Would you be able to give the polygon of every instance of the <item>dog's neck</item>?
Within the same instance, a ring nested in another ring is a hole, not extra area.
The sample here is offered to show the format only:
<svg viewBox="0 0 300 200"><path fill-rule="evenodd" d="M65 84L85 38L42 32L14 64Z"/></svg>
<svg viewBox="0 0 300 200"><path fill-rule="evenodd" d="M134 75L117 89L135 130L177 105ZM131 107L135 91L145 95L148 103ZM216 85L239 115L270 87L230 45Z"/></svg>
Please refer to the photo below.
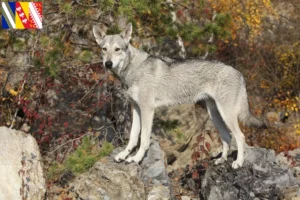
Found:
<svg viewBox="0 0 300 200"><path fill-rule="evenodd" d="M133 45L129 44L128 47L127 53L128 55L124 62L122 69L122 70L126 70L130 64L134 63L134 66L140 66L140 64L146 60L149 56L149 54L132 46Z"/></svg>
<svg viewBox="0 0 300 200"><path fill-rule="evenodd" d="M118 67L114 70L113 71L114 73L125 87L127 87L127 82L126 78L128 73L130 73L129 70L135 70L134 68L135 66L138 67L149 57L149 54L132 46L133 45L129 44L127 50L127 55L126 59L120 62L119 67Z"/></svg>

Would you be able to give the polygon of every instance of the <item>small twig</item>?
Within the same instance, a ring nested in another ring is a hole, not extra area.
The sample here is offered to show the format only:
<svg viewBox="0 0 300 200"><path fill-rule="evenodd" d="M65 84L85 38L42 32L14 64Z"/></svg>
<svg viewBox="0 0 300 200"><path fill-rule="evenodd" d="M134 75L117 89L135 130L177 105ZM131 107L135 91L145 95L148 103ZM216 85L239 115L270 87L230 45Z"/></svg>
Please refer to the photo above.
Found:
<svg viewBox="0 0 300 200"><path fill-rule="evenodd" d="M63 144L62 144L53 150L54 151L49 152L47 156L48 156L48 157L61 148L70 143L74 144L73 143L73 142L82 138L88 135L93 133L94 132L89 132L77 138L69 140ZM100 129L105 127L101 127L98 129Z"/></svg>
<svg viewBox="0 0 300 200"><path fill-rule="evenodd" d="M70 141L72 142L69 149L68 150L64 155L63 158L64 161L68 156L73 148L73 144L74 140ZM89 133L88 133L86 134L91 134Z"/></svg>
<svg viewBox="0 0 300 200"><path fill-rule="evenodd" d="M100 81L105 79L105 77L106 79L108 75L105 76L97 81L91 88L87 93L86 91L86 94L78 101L74 107L77 107L85 98L95 87Z"/></svg>

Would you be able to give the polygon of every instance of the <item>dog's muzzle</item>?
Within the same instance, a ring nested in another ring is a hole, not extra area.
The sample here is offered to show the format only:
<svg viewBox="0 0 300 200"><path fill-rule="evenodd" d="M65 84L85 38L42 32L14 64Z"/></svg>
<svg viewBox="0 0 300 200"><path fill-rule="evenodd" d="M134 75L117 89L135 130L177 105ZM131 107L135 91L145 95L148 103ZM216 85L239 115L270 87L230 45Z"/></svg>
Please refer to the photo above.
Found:
<svg viewBox="0 0 300 200"><path fill-rule="evenodd" d="M105 67L108 69L111 69L113 65L114 64L110 61L106 61L105 63Z"/></svg>

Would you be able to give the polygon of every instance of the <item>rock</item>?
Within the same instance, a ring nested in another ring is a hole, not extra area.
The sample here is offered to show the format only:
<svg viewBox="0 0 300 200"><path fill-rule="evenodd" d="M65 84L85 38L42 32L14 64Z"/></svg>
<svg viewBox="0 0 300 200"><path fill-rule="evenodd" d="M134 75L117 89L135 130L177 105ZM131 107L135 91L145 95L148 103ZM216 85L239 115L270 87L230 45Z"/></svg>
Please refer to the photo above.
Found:
<svg viewBox="0 0 300 200"><path fill-rule="evenodd" d="M31 126L30 126L26 123L25 123L21 126L20 130L26 133L30 133L29 132L31 128Z"/></svg>
<svg viewBox="0 0 300 200"><path fill-rule="evenodd" d="M186 196L181 196L181 200L190 200L190 197Z"/></svg>
<svg viewBox="0 0 300 200"><path fill-rule="evenodd" d="M82 174L69 184L71 189L77 194L79 198L84 199L96 200L101 199L120 200L118 199L127 200L139 200L143 199L160 200L164 199L166 200L171 199L171 193L169 187L169 181L166 168L166 158L157 141L152 141L149 149L140 165L133 163L129 164L121 163L116 163L112 160L116 154L120 152L124 148L118 148L113 151L110 157L98 161L88 172Z"/></svg>
<svg viewBox="0 0 300 200"><path fill-rule="evenodd" d="M29 66L31 63L30 54L27 52L24 52L20 53L15 53L11 56L9 56L7 57L9 61L8 60L8 65L11 66L17 66L21 68L25 68ZM21 72L20 73L16 73L17 75L15 76L22 74L24 75L25 74ZM22 78L24 77L22 76L21 76Z"/></svg>
<svg viewBox="0 0 300 200"><path fill-rule="evenodd" d="M161 185L157 186L154 186L150 192L149 193L147 197L147 200L170 200L171 198L170 191L168 187Z"/></svg>
<svg viewBox="0 0 300 200"><path fill-rule="evenodd" d="M300 148L299 148L289 151L288 152L289 155L297 159L298 160L300 160Z"/></svg>
<svg viewBox="0 0 300 200"><path fill-rule="evenodd" d="M256 198L263 199L279 199L282 190L296 185L300 184L291 172L287 166L282 166L278 164L274 151L261 148L247 148L245 154L245 158L244 167L234 170L231 166L233 159L229 158L227 162L221 165L215 166L210 166L207 170L205 176L202 181L201 184L200 194L201 198L211 200L216 199L220 200L243 199L252 199Z"/></svg>
<svg viewBox="0 0 300 200"><path fill-rule="evenodd" d="M142 179L145 185L146 191L148 195L147 199L156 200L164 199L166 199L164 200L171 199L170 181L167 172L167 161L165 153L162 150L158 142L153 140L152 139L149 149L146 154L141 164L142 172Z"/></svg>
<svg viewBox="0 0 300 200"><path fill-rule="evenodd" d="M6 90L13 89L15 89L21 86L23 84L20 84L24 78L25 73L25 69L24 69L20 67L22 69L18 70L14 69L9 71L8 77L7 78L7 82L5 86ZM20 58L22 57L18 58L18 59L22 59ZM22 62L21 60L20 62Z"/></svg>
<svg viewBox="0 0 300 200"><path fill-rule="evenodd" d="M289 200L299 200L300 198L300 193L298 196L298 194L300 191L300 185L298 186L294 186L290 188L288 188L282 191L280 199Z"/></svg>
<svg viewBox="0 0 300 200"><path fill-rule="evenodd" d="M143 179L146 180L150 179L155 180L161 181L162 182L166 182L168 181L168 177L166 169L167 164L166 161L165 153L161 150L159 143L157 141L153 141L152 143L151 141L150 147L143 160L141 164L141 165L143 169Z"/></svg>
<svg viewBox="0 0 300 200"><path fill-rule="evenodd" d="M286 152L288 153L283 152L279 153L276 157L279 163L284 164L282 165L286 165L290 167L296 175L300 177L300 148L298 148L293 150Z"/></svg>
<svg viewBox="0 0 300 200"><path fill-rule="evenodd" d="M42 168L41 157L38 146L35 139L30 135L24 133L20 131L10 129L6 127L0 127L0 195L0 199L27 200L41 200L45 198L46 186Z"/></svg>
<svg viewBox="0 0 300 200"><path fill-rule="evenodd" d="M70 186L78 196L79 198L84 199L97 200L101 199L119 200L117 199L132 200L139 200L145 198L145 194L144 185L140 178L139 169L141 168L136 164L130 164L128 165L116 163L110 160L111 161L100 161L95 164L88 172L82 174L73 181Z"/></svg>
<svg viewBox="0 0 300 200"><path fill-rule="evenodd" d="M169 178L167 174L167 161L165 153L162 150L158 142L159 141L152 141L148 150L141 164L142 170L142 179L145 185L145 188L147 188L147 194L148 192L147 200L167 200L171 199L171 194L169 186Z"/></svg>

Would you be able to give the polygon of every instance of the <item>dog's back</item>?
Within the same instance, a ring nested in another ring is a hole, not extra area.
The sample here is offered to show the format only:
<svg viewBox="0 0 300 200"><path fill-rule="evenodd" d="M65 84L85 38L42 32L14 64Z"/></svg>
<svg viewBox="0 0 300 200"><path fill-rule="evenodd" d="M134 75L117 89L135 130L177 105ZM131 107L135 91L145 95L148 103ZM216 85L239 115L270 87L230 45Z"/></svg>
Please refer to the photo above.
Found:
<svg viewBox="0 0 300 200"><path fill-rule="evenodd" d="M236 100L238 95L243 95L245 94L239 94L240 87L244 87L244 83L243 76L235 69L220 62L196 60L190 60L178 62L174 62L171 64L165 62L159 59L150 57L138 67L127 74L127 80L130 80L130 84L140 88L140 92L144 91L149 95L154 96L155 100L155 107L165 105L187 103L193 103L209 97L216 98L226 98L231 97L227 100ZM225 90L228 95L222 94Z"/></svg>

